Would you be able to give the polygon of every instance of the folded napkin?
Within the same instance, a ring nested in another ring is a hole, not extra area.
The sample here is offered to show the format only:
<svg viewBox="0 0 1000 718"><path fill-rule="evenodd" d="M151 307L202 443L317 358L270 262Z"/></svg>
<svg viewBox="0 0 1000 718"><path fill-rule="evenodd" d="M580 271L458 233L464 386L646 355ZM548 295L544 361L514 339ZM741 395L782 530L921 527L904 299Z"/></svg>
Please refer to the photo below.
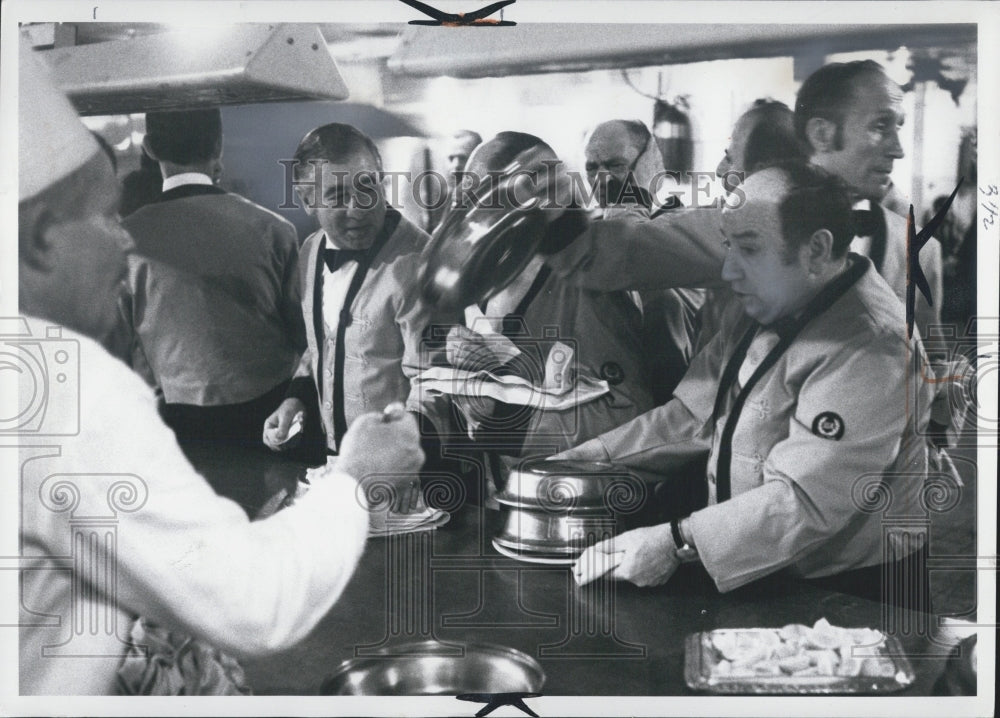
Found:
<svg viewBox="0 0 1000 718"><path fill-rule="evenodd" d="M430 530L449 522L450 515L447 511L431 508L426 505L419 487L419 483L414 480L414 489L408 494L398 498L391 506L389 500L381 501L382 495L376 488L369 502L369 537L387 536ZM313 481L337 480L326 475L332 472L336 464L336 457L329 457L326 465L307 469L304 479L300 480L293 495L286 499L286 505L305 494Z"/></svg>
<svg viewBox="0 0 1000 718"><path fill-rule="evenodd" d="M386 536L431 530L443 525L449 521L451 515L446 511L427 507L421 495L413 509L405 513L390 509L372 510L369 514L369 537Z"/></svg>
<svg viewBox="0 0 1000 718"><path fill-rule="evenodd" d="M584 376L570 377L571 362L565 360L564 356L571 356L571 349L565 348L567 354L561 355L557 350L558 344L550 353L546 363L546 381L541 387L533 384L528 380L514 375L498 375L488 371L478 371L472 372L451 367L432 367L418 374L412 381L418 392L424 392L468 397L474 399L490 398L510 404L528 406L541 410L565 410L593 400L609 392L609 386L606 381Z"/></svg>

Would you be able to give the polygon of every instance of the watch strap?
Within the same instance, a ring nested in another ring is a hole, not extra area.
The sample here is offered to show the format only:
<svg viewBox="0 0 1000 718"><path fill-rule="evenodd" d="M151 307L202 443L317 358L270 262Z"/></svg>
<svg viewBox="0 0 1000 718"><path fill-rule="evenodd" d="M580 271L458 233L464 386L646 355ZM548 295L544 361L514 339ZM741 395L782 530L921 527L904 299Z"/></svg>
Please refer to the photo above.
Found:
<svg viewBox="0 0 1000 718"><path fill-rule="evenodd" d="M675 544L675 556L683 563L691 563L699 560L697 549L688 542L684 540L683 534L680 530L680 522L687 517L675 519L670 522L671 533Z"/></svg>
<svg viewBox="0 0 1000 718"><path fill-rule="evenodd" d="M676 518L670 522L670 527L673 540L677 549L683 548L686 544L681 533L679 525L682 518Z"/></svg>

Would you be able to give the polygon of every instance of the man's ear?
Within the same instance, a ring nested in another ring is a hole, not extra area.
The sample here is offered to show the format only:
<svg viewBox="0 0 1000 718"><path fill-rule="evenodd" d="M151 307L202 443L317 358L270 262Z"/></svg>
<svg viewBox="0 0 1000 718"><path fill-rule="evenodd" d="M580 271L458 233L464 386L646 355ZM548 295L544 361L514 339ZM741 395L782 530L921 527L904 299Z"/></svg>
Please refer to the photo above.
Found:
<svg viewBox="0 0 1000 718"><path fill-rule="evenodd" d="M46 272L52 265L52 256L53 243L47 236L48 230L52 225L54 218L50 210L45 207L43 202L35 201L27 208L20 208L19 213L19 223L22 228L31 228L23 231L30 232L30 237L19 237L19 257L22 264L41 272Z"/></svg>
<svg viewBox="0 0 1000 718"><path fill-rule="evenodd" d="M305 185L295 185L294 190L303 206L304 211L310 216L314 216L315 212L315 186L311 184Z"/></svg>
<svg viewBox="0 0 1000 718"><path fill-rule="evenodd" d="M819 117L814 117L808 120L805 130L806 136L811 148L815 152L830 152L835 149L836 123Z"/></svg>
<svg viewBox="0 0 1000 718"><path fill-rule="evenodd" d="M820 274L823 267L832 261L833 241L833 236L831 232L824 228L814 231L806 245L808 270L812 274L816 275Z"/></svg>

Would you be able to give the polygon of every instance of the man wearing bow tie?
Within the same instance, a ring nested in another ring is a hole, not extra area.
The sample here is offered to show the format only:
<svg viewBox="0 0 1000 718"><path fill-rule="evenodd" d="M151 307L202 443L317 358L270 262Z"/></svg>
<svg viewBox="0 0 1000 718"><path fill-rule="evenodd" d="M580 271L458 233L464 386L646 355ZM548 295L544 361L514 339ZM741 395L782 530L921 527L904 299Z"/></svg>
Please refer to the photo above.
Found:
<svg viewBox="0 0 1000 718"><path fill-rule="evenodd" d="M381 182L382 164L380 154L371 139L352 126L334 123L315 128L304 137L295 153L294 186L308 213L317 219L321 228L307 238L300 253L300 273L303 281L302 302L308 347L299 364L287 396L264 423L263 441L278 452L296 444L293 428L317 420L307 415L307 409L318 397L319 417L327 452L335 454L350 423L363 412L380 411L392 403L407 400L410 378L416 373L423 325L416 286L418 255L429 237L387 204Z"/></svg>
<svg viewBox="0 0 1000 718"><path fill-rule="evenodd" d="M873 60L825 65L805 80L797 96L795 111L796 133L809 152L812 163L840 177L851 188L855 201L856 236L851 245L851 250L866 254L902 302L906 300L906 219L879 205L889 190L894 161L905 156L898 137L904 118L901 106L903 92ZM940 323L940 308L942 301L942 266L941 249L937 240L931 240L920 252L919 260L931 290L933 307L918 293L914 310L915 324L924 340L928 339L929 326Z"/></svg>

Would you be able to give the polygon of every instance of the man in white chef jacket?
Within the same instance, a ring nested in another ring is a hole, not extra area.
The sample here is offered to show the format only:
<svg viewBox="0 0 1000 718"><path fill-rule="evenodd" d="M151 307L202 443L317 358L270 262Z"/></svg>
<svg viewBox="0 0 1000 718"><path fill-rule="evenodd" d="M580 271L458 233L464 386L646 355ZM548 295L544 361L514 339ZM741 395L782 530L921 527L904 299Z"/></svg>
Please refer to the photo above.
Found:
<svg viewBox="0 0 1000 718"><path fill-rule="evenodd" d="M117 288L125 275L132 240L116 220L118 188L109 163L27 44L22 40L19 118L19 295L25 351L52 346L44 427L26 427L20 438L21 563L20 692L24 695L116 693L132 624L137 615L241 657L285 649L305 636L328 611L345 587L362 552L368 528L367 506L356 480L371 474L416 472L423 460L415 422L404 414L391 421L379 415L361 416L344 439L337 465L297 503L267 519L251 524L239 505L218 496L188 462L158 415L154 394L142 379L90 337L103 337L115 321Z"/></svg>
<svg viewBox="0 0 1000 718"><path fill-rule="evenodd" d="M916 374L924 357L919 339L906 337L903 306L867 257L847 252L851 238L851 204L847 188L836 178L803 162L762 170L745 180L745 204L722 214L727 254L722 275L744 307L744 317L722 329L695 359L670 402L559 456L612 462L668 474L673 466L696 455L708 455L708 506L671 522L627 532L584 551L574 569L582 582L603 573L644 586L665 583L683 561L700 561L721 591L728 591L784 568L800 578L832 579L837 587L879 598L882 565L914 564L924 583L903 600L926 596L925 546L915 546L906 535L883 535L886 515L873 496L890 495L893 514L918 509L927 470L927 447L919 433L927 424L932 388Z"/></svg>

